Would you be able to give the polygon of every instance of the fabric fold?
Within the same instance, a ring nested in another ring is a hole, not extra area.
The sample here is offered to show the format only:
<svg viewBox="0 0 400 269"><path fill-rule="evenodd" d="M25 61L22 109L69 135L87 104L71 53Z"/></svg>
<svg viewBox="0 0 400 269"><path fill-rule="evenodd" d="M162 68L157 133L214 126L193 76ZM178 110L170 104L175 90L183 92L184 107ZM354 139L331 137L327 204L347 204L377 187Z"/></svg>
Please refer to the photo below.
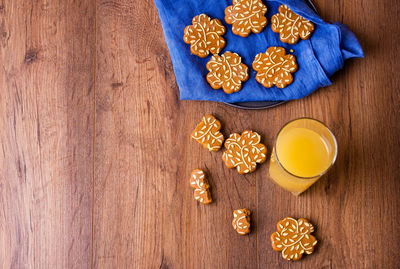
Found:
<svg viewBox="0 0 400 269"><path fill-rule="evenodd" d="M346 25L337 22L333 23L340 29L341 37L340 45L344 61L345 60L352 58L360 58L364 57L364 54L360 44L359 43L355 35L350 30Z"/></svg>

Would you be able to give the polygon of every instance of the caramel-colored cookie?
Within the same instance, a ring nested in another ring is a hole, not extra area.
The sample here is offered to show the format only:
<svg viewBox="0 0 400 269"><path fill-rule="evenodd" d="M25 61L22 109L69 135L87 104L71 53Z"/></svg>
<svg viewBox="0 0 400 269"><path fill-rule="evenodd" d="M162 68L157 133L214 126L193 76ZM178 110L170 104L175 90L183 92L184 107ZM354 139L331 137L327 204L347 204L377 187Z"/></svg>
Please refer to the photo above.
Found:
<svg viewBox="0 0 400 269"><path fill-rule="evenodd" d="M272 246L275 251L281 251L284 259L296 261L300 259L304 253L308 254L312 253L317 242L316 238L311 234L314 230L313 226L307 219L301 218L297 220L290 217L285 218L277 223L277 230L279 231L272 233L271 238Z"/></svg>
<svg viewBox="0 0 400 269"><path fill-rule="evenodd" d="M281 47L269 47L265 53L261 53L257 54L253 63L252 66L255 71L257 71L256 80L260 83L265 87L269 88L275 85L279 88L284 88L293 82L293 77L291 73L297 72L297 65L295 56L290 54L286 54L285 49Z"/></svg>
<svg viewBox="0 0 400 269"><path fill-rule="evenodd" d="M233 0L233 5L229 6L225 9L225 20L227 24L232 24L232 32L237 35L244 37L247 37L251 32L256 33L260 33L264 28L267 24L267 18L264 16L267 11L267 7L263 4L261 0Z"/></svg>
<svg viewBox="0 0 400 269"><path fill-rule="evenodd" d="M221 123L212 115L205 115L202 120L196 127L190 136L210 151L218 151L221 147L224 140L223 134L219 131L221 127Z"/></svg>
<svg viewBox="0 0 400 269"><path fill-rule="evenodd" d="M232 224L233 228L241 235L245 235L251 232L250 225L250 216L251 212L247 209L238 209L233 212L234 220L233 218Z"/></svg>
<svg viewBox="0 0 400 269"><path fill-rule="evenodd" d="M272 23L271 27L273 31L280 34L280 40L285 43L294 44L298 42L299 38L305 40L309 38L314 30L314 24L308 20L299 15L295 13L286 5L281 5L279 8L279 13L272 16L271 23Z"/></svg>
<svg viewBox="0 0 400 269"><path fill-rule="evenodd" d="M209 72L207 76L207 80L211 87L215 89L219 89L222 87L225 93L229 94L240 91L242 86L242 82L247 81L249 77L248 70L247 66L241 62L241 57L237 54L228 51L221 55L222 56L216 55L212 56L210 60L206 66Z"/></svg>
<svg viewBox="0 0 400 269"><path fill-rule="evenodd" d="M199 169L196 169L192 171L190 179L190 183L191 187L195 189L194 192L194 198L199 202L204 204L208 204L212 202L212 198L211 196L210 189L209 191L210 186L207 180L203 171Z"/></svg>
<svg viewBox="0 0 400 269"><path fill-rule="evenodd" d="M225 45L225 39L221 36L225 34L225 28L222 24L219 19L212 19L205 14L201 14L192 18L192 25L187 26L184 30L184 42L191 45L191 52L196 55L203 58L207 56L210 52L213 54L218 54L222 49Z"/></svg>
<svg viewBox="0 0 400 269"><path fill-rule="evenodd" d="M266 159L267 148L264 144L260 143L261 138L259 134L255 132L246 130L240 135L236 133L231 134L229 138L225 142L225 148L227 149L223 154L223 160L225 164L228 168L232 168L236 167L238 172L241 174L253 172L256 168L256 163L263 163Z"/></svg>

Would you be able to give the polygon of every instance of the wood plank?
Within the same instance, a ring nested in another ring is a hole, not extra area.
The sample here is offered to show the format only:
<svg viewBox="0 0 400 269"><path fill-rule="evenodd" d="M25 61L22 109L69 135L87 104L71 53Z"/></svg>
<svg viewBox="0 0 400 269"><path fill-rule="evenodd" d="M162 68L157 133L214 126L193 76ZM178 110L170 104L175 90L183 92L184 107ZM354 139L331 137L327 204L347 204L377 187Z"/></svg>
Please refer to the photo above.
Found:
<svg viewBox="0 0 400 269"><path fill-rule="evenodd" d="M165 175L158 172L160 159L165 157L156 155L156 150L162 145L157 133L149 129L158 126L166 128L161 119L162 107L154 106L154 102L162 100L164 96L156 96L152 91L156 85L157 79L154 63L157 59L146 51L154 40L154 35L145 35L145 29L150 23L144 22L144 18L151 20L156 18L154 13L143 13L145 2L113 1L98 1L98 22L97 53L98 63L96 101L95 171L94 230L94 268L101 268L155 268L161 262L162 236L162 207L163 187L158 185ZM146 123L149 127L143 128Z"/></svg>
<svg viewBox="0 0 400 269"><path fill-rule="evenodd" d="M91 263L91 233L93 141L94 103L93 78L94 66L94 7L89 0L79 1L48 1L15 0L11 1L0 1L0 43L1 63L0 80L0 135L1 143L0 166L0 268L89 268Z"/></svg>
<svg viewBox="0 0 400 269"><path fill-rule="evenodd" d="M94 214L95 224L94 248L96 268L159 268L195 268L201 264L234 267L250 263L256 267L256 233L240 239L231 227L233 209L246 206L252 210L256 208L256 184L250 179L235 182L231 177L237 177L236 172L223 169L220 152L210 153L188 139L190 133L205 111L221 111L216 116L222 116L226 107L219 104L178 101L178 91L158 15L152 2L138 1L99 1L98 12L98 59L96 127L95 204ZM207 207L197 205L193 198L193 192L189 185L190 171L196 168L203 168L210 172L209 178L212 184L215 203ZM241 247L225 248L228 241L242 243ZM228 182L230 189L223 188ZM230 126L232 131L235 127L235 123Z"/></svg>
<svg viewBox="0 0 400 269"><path fill-rule="evenodd" d="M399 193L400 189L398 160L400 156L399 127L400 79L395 75L398 68L396 63L400 58L395 48L400 39L392 34L400 30L399 24L391 21L398 21L399 7L395 1L385 1L384 5L371 1L328 1L318 0L319 10L325 20L339 21L348 25L358 36L366 54L366 59L349 61L343 69L333 77L334 85L318 91L305 99L293 102L265 113L274 120L271 128L275 134L282 123L294 117L309 116L322 120L332 128L338 139L339 151L337 162L331 171L298 199L274 186L271 182L263 181L259 186L259 202L258 206L260 219L259 225L266 228L258 234L259 268L398 268L400 264L399 259L400 229ZM316 235L321 240L316 253L295 264L286 262L270 248L269 236L274 230L276 222L285 216L308 217L317 227ZM268 141L274 141L272 135Z"/></svg>

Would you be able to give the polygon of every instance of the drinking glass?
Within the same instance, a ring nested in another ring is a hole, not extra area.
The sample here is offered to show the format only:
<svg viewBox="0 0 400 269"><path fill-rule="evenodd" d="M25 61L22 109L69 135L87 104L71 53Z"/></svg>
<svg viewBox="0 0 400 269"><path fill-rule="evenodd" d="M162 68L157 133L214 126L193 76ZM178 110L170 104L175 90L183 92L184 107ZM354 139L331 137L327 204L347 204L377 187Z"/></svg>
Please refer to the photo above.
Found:
<svg viewBox="0 0 400 269"><path fill-rule="evenodd" d="M333 165L337 156L337 142L335 137L325 124L317 120L310 118L300 118L291 121L284 125L278 133L274 143L274 146L270 160L269 173L269 177L279 186L291 192L295 195L299 195L307 189L329 170Z"/></svg>

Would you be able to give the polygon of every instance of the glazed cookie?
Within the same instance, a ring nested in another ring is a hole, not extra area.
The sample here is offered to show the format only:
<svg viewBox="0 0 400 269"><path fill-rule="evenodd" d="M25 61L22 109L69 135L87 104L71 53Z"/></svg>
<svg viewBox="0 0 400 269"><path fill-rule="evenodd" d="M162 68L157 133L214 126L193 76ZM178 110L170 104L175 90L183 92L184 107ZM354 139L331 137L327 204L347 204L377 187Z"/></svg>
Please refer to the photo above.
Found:
<svg viewBox="0 0 400 269"><path fill-rule="evenodd" d="M299 15L295 13L286 5L281 5L279 8L279 13L272 16L271 23L272 23L271 27L273 31L280 34L280 40L285 43L294 44L298 42L299 38L305 40L309 38L314 30L314 24L308 20Z"/></svg>
<svg viewBox="0 0 400 269"><path fill-rule="evenodd" d="M248 70L247 66L241 62L241 57L237 54L228 51L221 55L222 56L216 55L212 56L206 67L209 72L207 76L207 80L213 89L219 89L222 87L225 93L229 94L240 91L242 86L242 82L247 81L249 77Z"/></svg>
<svg viewBox="0 0 400 269"><path fill-rule="evenodd" d="M284 88L293 82L293 77L291 73L297 72L297 65L295 56L290 54L286 54L285 49L281 47L269 47L265 53L261 53L257 54L253 63L252 66L255 71L257 71L256 80L260 83L265 87L269 88L275 85L279 88Z"/></svg>
<svg viewBox="0 0 400 269"><path fill-rule="evenodd" d="M253 172L256 168L256 164L259 163L259 164L263 163L266 159L267 148L264 144L260 143L261 138L259 134L255 132L246 130L240 135L236 133L231 134L229 138L225 142L225 148L228 149L224 152L222 157L225 164L228 168L232 168L236 167L238 172L241 174Z"/></svg>
<svg viewBox="0 0 400 269"><path fill-rule="evenodd" d="M314 230L313 226L307 219L301 218L297 220L290 217L285 218L277 223L277 230L279 231L272 233L271 238L272 246L275 251L281 251L284 259L296 261L300 259L304 253L308 254L312 253L317 242L316 238L311 234Z"/></svg>
<svg viewBox="0 0 400 269"><path fill-rule="evenodd" d="M203 146L211 151L218 151L221 147L224 140L223 134L219 131L221 127L221 123L212 115L207 115L202 118L202 121L198 124L194 130L191 135L192 139L193 139L202 144Z"/></svg>
<svg viewBox="0 0 400 269"><path fill-rule="evenodd" d="M251 32L256 33L260 33L264 28L267 24L267 19L265 15L267 11L267 7L263 4L261 0L233 0L233 5L229 6L225 9L225 20L227 24L232 24L232 32L237 35L244 37L247 37Z"/></svg>
<svg viewBox="0 0 400 269"><path fill-rule="evenodd" d="M191 52L196 55L200 57L206 57L209 53L216 54L220 53L220 52L225 45L225 39L221 36L225 34L225 28L222 24L219 19L212 19L205 14L201 14L192 18L192 25L187 26L184 30L184 42L191 45Z"/></svg>
<svg viewBox="0 0 400 269"><path fill-rule="evenodd" d="M199 169L196 169L192 171L190 179L190 184L193 189L194 187L194 198L199 202L205 204L210 204L212 201L210 190L209 191L210 186L207 180L203 171Z"/></svg>
<svg viewBox="0 0 400 269"><path fill-rule="evenodd" d="M234 220L233 218L232 224L233 228L241 235L245 235L251 232L250 225L250 216L251 212L247 209L238 209L233 212Z"/></svg>

